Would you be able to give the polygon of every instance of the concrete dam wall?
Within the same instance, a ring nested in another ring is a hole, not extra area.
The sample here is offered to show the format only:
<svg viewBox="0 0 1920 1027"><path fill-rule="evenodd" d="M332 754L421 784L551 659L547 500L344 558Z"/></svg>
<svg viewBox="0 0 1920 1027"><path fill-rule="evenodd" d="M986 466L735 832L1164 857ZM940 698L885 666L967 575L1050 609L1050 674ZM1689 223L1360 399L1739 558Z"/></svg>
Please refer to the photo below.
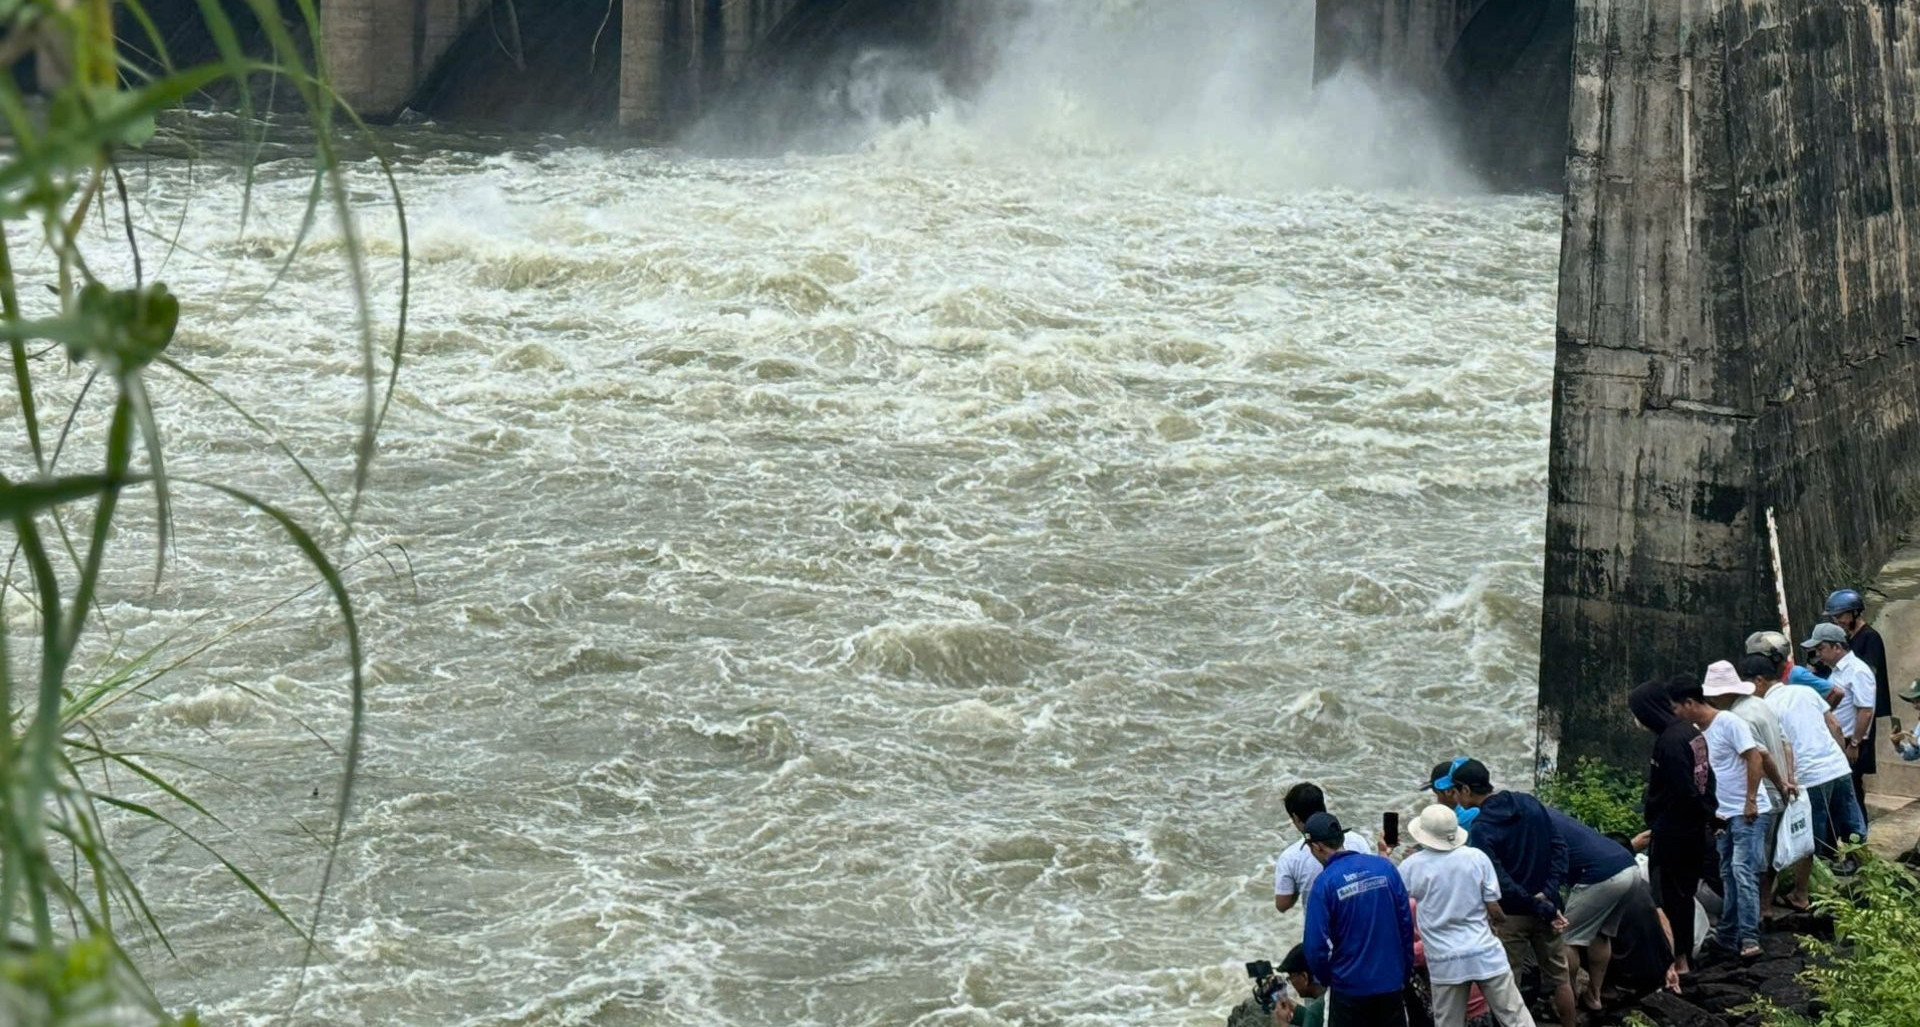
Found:
<svg viewBox="0 0 1920 1027"><path fill-rule="evenodd" d="M1461 123L1470 154L1495 181L1536 180L1539 154L1559 136L1566 199L1550 461L1540 679L1542 755L1636 755L1645 744L1623 701L1632 684L1738 654L1745 634L1779 624L1765 514L1777 512L1794 629L1807 632L1828 589L1861 583L1883 563L1913 514L1920 465L1920 6L1904 0L1320 0L1318 75L1355 67L1429 96ZM1566 116L1557 123L1537 105L1505 108L1501 96L1566 96Z"/></svg>
<svg viewBox="0 0 1920 1027"><path fill-rule="evenodd" d="M1700 5L1638 0L1580 0L1573 68L1573 109L1558 324L1540 686L1543 735L1570 753L1638 751L1644 743L1623 712L1626 688L1653 675L1702 670L1708 660L1738 653L1745 633L1777 624L1765 514L1777 510L1794 628L1809 631L1826 590L1859 583L1882 565L1909 522L1920 461L1920 7L1903 0L1738 0Z"/></svg>

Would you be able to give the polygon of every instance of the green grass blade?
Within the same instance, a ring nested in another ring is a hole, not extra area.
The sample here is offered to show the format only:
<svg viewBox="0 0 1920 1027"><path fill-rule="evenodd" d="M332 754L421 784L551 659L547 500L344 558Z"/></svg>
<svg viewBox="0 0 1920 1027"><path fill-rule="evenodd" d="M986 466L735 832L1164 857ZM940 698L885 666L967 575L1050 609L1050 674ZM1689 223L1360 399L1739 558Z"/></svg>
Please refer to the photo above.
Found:
<svg viewBox="0 0 1920 1027"><path fill-rule="evenodd" d="M341 523L350 529L351 523L332 495L293 450L271 429L227 393L212 384L203 377L170 357L163 355L156 362L185 378L190 382L204 390L241 417L250 426L259 431L288 459Z"/></svg>
<svg viewBox="0 0 1920 1027"><path fill-rule="evenodd" d="M151 807L104 793L89 791L89 796L95 801L131 812L167 826L180 836L218 861L234 879L260 900L263 905L298 935L311 951L314 945L311 935L289 916L279 903L244 871L194 833Z"/></svg>

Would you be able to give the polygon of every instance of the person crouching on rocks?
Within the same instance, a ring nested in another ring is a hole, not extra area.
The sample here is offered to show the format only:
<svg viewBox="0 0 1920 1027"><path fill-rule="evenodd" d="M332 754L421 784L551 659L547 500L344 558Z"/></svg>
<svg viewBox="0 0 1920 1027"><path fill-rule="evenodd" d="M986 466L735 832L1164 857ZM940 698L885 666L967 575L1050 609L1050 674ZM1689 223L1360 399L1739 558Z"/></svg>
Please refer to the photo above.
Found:
<svg viewBox="0 0 1920 1027"><path fill-rule="evenodd" d="M1465 844L1470 832L1460 827L1453 809L1433 803L1409 824L1409 833L1420 848L1401 863L1398 871L1409 896L1418 903L1417 919L1432 988L1432 1005L1436 1027L1466 1027L1471 989L1477 984L1500 1027L1534 1027L1534 1020L1521 995L1504 947L1491 931L1490 923L1505 919L1499 907L1501 888L1491 860L1482 852Z"/></svg>
<svg viewBox="0 0 1920 1027"><path fill-rule="evenodd" d="M1304 825L1310 851L1324 868L1308 900L1304 944L1311 975L1329 986L1327 1027L1407 1027L1404 991L1414 972L1414 931L1407 892L1394 865L1382 857L1346 849L1345 831L1331 814L1317 812Z"/></svg>

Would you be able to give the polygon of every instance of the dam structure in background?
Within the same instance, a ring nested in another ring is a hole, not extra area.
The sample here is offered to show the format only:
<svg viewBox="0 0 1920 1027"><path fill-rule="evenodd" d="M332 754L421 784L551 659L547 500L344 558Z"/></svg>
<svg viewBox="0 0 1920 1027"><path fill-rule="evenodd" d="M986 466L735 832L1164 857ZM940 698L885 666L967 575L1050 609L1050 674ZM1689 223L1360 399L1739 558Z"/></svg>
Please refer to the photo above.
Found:
<svg viewBox="0 0 1920 1027"><path fill-rule="evenodd" d="M1315 75L1362 74L1395 85L1456 123L1464 153L1496 187L1564 190L1539 681L1541 752L1548 759L1633 753L1641 746L1623 701L1632 684L1737 653L1746 633L1778 625L1767 513L1778 520L1793 627L1804 633L1828 589L1867 580L1892 552L1920 497L1920 5L1889 0L1316 0ZM471 116L541 128L616 124L644 138L667 138L735 93L760 88L774 63L860 39L910 43L942 56L943 73L962 82L987 24L1016 0L616 0L604 5L545 0L323 0L323 56L341 96L370 116Z"/></svg>
<svg viewBox="0 0 1920 1027"><path fill-rule="evenodd" d="M910 43L923 50L955 57L966 53L967 29L990 5L924 0L611 0L603 4L560 0L324 0L320 5L326 63L341 97L371 119L389 119L405 109L546 127L551 113L562 110L574 124L617 125L640 138L663 139L710 111L717 100L766 66L772 54L787 59L855 39Z"/></svg>

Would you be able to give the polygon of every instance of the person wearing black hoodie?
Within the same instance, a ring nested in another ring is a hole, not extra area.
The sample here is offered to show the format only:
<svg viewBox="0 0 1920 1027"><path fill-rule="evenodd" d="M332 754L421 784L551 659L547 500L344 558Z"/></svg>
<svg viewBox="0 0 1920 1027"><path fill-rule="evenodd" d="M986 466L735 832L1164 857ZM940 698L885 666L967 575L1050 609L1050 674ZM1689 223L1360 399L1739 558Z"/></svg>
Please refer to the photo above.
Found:
<svg viewBox="0 0 1920 1027"><path fill-rule="evenodd" d="M1563 1027L1576 1027L1577 1013L1563 932L1569 924L1562 910L1561 889L1568 875L1568 845L1556 829L1545 807L1530 795L1492 788L1488 769L1478 760L1467 760L1452 771L1453 796L1471 824L1468 844L1483 851L1493 863L1501 891L1500 907L1506 917L1495 928L1513 967L1521 967L1530 948L1544 986L1553 988L1553 1004Z"/></svg>
<svg viewBox="0 0 1920 1027"><path fill-rule="evenodd" d="M1670 681L1656 680L1643 683L1629 695L1629 706L1636 719L1655 737L1643 802L1646 821L1650 829L1649 874L1661 908L1673 933L1676 967L1680 973L1690 973L1689 960L1695 946L1695 896L1707 867L1716 858L1713 839L1715 799L1704 738L1695 727L1674 715L1668 693Z"/></svg>

